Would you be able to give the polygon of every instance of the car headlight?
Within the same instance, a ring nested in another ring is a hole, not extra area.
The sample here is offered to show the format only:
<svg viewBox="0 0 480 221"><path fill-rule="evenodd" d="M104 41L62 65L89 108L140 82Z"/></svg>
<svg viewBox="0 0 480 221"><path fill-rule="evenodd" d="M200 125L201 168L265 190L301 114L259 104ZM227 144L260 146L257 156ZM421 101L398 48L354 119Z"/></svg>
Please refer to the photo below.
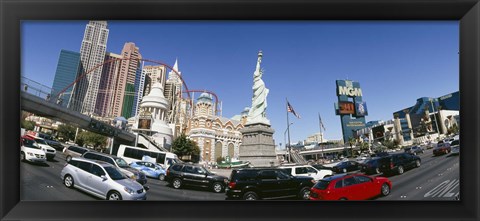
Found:
<svg viewBox="0 0 480 221"><path fill-rule="evenodd" d="M127 193L132 194L136 193L134 191L134 190L131 189L127 187L124 187L124 189Z"/></svg>
<svg viewBox="0 0 480 221"><path fill-rule="evenodd" d="M34 154L30 152L26 153L30 156L34 156Z"/></svg>
<svg viewBox="0 0 480 221"><path fill-rule="evenodd" d="M135 180L136 180L137 176L134 174L129 178Z"/></svg>

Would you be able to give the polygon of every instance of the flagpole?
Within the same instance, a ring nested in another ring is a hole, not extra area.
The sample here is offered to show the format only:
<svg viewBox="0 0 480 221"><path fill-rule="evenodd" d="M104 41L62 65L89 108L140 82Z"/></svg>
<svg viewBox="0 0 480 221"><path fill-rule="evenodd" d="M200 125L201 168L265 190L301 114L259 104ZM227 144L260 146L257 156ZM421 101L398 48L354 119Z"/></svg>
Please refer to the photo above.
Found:
<svg viewBox="0 0 480 221"><path fill-rule="evenodd" d="M323 124L321 120L320 114L318 112L319 117L319 121L320 137L320 141L322 160L324 157L324 151L322 143L323 143L322 127L322 123Z"/></svg>
<svg viewBox="0 0 480 221"><path fill-rule="evenodd" d="M287 119L287 123L288 139L288 149L287 147L288 153L288 162L291 163L291 155L290 138L290 131L289 127L290 127L288 111L288 101L286 97L286 104L287 110L286 108Z"/></svg>

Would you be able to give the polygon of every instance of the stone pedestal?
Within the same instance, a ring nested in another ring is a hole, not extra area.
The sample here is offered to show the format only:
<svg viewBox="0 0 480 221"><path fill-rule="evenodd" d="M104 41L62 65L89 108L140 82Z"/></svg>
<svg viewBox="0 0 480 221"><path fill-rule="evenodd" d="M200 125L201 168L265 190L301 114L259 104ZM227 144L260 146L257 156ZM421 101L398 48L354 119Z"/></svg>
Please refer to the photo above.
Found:
<svg viewBox="0 0 480 221"><path fill-rule="evenodd" d="M242 133L242 143L239 149L239 160L244 161L248 161L255 167L268 167L274 165L280 165L276 157L275 146L273 138L274 129L271 128L270 125L259 123L249 124L239 131Z"/></svg>

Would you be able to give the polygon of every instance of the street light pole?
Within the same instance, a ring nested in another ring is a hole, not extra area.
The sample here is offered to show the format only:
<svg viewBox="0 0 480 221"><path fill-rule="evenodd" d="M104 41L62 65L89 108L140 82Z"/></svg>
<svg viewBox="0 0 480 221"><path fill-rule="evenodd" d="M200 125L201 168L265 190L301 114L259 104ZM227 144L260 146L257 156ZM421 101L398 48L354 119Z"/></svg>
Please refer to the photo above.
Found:
<svg viewBox="0 0 480 221"><path fill-rule="evenodd" d="M284 133L284 139L286 150L288 154L288 162L290 162L290 156L289 147L289 143L287 148L286 134L288 130L289 131L290 124L291 126L293 123L294 122L290 123L287 125L287 128ZM290 143L290 140L289 141Z"/></svg>

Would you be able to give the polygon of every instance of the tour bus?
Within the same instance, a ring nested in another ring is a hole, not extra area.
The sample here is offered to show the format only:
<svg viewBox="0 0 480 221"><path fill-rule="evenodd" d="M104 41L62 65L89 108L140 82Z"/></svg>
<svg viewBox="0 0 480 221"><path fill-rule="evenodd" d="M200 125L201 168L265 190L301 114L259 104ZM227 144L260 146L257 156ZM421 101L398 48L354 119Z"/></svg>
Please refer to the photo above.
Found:
<svg viewBox="0 0 480 221"><path fill-rule="evenodd" d="M156 163L161 164L164 168L168 168L171 165L175 163L182 162L178 158L176 154L170 152L166 152L153 150L137 147L124 145L123 144L119 146L117 156L122 158L130 164L130 163L143 160L145 156L149 156L146 158L152 159L156 159Z"/></svg>

